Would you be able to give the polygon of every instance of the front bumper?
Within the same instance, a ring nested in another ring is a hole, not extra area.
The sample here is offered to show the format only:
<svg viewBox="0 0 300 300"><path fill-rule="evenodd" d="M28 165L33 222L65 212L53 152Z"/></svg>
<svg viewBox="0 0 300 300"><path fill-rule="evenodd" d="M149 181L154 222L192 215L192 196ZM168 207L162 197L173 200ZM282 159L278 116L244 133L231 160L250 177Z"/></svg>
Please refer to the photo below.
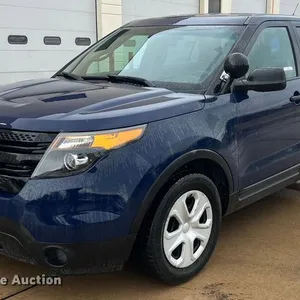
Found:
<svg viewBox="0 0 300 300"><path fill-rule="evenodd" d="M135 235L131 235L126 237L103 242L70 244L62 244L40 243L36 241L24 227L7 219L0 218L0 253L11 258L19 260L27 263L50 267L54 273L67 274L93 272L103 272L114 271L122 269L124 263L129 257L135 239ZM58 257L54 256L58 253L63 254Z"/></svg>
<svg viewBox="0 0 300 300"><path fill-rule="evenodd" d="M128 258L135 239L135 234L131 235L130 228L139 210L140 206L155 178L152 166L128 147L112 152L104 159L96 164L92 169L85 173L70 177L53 179L37 179L29 180L18 195L0 193L0 253L16 259L39 265L52 266L46 259L50 248L55 251L49 255L53 256L57 250L62 250L64 256L68 257L66 263L53 266L63 272L68 273L72 269L81 273L94 269L98 272L119 269Z"/></svg>

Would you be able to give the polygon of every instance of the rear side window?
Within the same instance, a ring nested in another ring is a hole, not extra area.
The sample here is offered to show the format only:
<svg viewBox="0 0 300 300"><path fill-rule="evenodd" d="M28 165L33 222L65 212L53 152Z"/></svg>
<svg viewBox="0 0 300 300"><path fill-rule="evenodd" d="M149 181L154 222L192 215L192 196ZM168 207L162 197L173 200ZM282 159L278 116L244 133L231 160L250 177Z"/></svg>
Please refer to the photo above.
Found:
<svg viewBox="0 0 300 300"><path fill-rule="evenodd" d="M286 74L287 78L292 78L297 76L295 59L291 42L288 31L286 27L270 27L265 29L260 33L251 50L248 56L250 67L250 72L258 68L278 67L283 68Z"/></svg>

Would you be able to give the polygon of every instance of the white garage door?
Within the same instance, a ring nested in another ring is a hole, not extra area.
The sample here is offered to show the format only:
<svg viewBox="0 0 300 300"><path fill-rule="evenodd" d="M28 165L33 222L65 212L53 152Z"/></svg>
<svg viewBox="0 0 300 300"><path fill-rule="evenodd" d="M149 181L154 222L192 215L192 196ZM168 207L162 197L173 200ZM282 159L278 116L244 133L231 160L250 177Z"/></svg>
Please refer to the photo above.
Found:
<svg viewBox="0 0 300 300"><path fill-rule="evenodd" d="M49 77L66 63L86 48L88 44L95 42L96 38L96 25L95 0L0 0L0 84L36 78Z"/></svg>
<svg viewBox="0 0 300 300"><path fill-rule="evenodd" d="M267 0L232 0L232 12L235 13L266 13Z"/></svg>
<svg viewBox="0 0 300 300"><path fill-rule="evenodd" d="M280 14L284 14L291 15L293 14L297 6L297 5L300 1L298 0L281 0L280 5ZM299 5L296 11L295 15L300 15L300 5Z"/></svg>
<svg viewBox="0 0 300 300"><path fill-rule="evenodd" d="M123 25L124 24L133 20L138 19L154 17L166 16L170 15L191 14L195 14L199 13L199 0L171 0L167 1L151 0L123 0L122 3Z"/></svg>

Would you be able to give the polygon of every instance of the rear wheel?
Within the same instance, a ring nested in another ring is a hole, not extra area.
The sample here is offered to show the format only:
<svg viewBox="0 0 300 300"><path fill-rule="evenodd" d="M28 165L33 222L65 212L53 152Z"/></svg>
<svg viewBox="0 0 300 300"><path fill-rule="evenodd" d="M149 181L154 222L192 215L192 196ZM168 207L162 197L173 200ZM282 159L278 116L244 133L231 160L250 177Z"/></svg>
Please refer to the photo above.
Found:
<svg viewBox="0 0 300 300"><path fill-rule="evenodd" d="M144 262L155 277L169 284L180 284L190 279L198 273L207 263L215 247L219 233L221 221L221 206L220 199L217 188L209 178L201 174L191 174L182 178L175 183L164 196L155 214L145 240Z"/></svg>

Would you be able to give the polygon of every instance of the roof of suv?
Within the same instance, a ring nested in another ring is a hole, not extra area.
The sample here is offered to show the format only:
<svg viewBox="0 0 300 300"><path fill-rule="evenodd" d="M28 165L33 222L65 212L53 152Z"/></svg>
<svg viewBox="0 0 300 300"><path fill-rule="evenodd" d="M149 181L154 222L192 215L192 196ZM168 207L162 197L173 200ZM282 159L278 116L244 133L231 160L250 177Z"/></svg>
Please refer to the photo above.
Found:
<svg viewBox="0 0 300 300"><path fill-rule="evenodd" d="M204 14L202 15L184 15L163 17L147 19L135 20L125 25L130 26L171 26L200 25L234 25L255 24L259 24L265 21L271 20L272 21L290 21L288 20L300 21L300 16L285 15L265 14Z"/></svg>

